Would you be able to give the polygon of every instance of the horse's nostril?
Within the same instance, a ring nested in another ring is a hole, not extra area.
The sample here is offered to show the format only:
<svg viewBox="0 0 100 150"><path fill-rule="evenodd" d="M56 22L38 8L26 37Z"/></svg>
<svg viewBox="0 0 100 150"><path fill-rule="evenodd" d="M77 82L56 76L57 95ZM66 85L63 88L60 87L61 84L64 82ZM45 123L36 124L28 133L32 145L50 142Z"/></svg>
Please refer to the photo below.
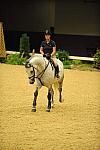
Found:
<svg viewBox="0 0 100 150"><path fill-rule="evenodd" d="M35 82L30 82L28 83L33 84Z"/></svg>
<svg viewBox="0 0 100 150"><path fill-rule="evenodd" d="M34 84L34 81L29 81L30 84Z"/></svg>
<svg viewBox="0 0 100 150"><path fill-rule="evenodd" d="M33 84L33 82L30 82L30 84Z"/></svg>

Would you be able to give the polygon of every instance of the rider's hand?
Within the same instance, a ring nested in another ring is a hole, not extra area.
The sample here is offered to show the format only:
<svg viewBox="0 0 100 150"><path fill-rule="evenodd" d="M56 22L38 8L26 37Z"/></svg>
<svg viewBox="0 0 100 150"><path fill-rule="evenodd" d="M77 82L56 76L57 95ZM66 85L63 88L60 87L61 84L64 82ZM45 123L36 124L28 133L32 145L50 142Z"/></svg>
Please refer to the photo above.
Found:
<svg viewBox="0 0 100 150"><path fill-rule="evenodd" d="M47 53L46 56L46 57L49 61L51 58L51 54Z"/></svg>
<svg viewBox="0 0 100 150"><path fill-rule="evenodd" d="M45 53L44 55L43 53L43 57L46 57Z"/></svg>

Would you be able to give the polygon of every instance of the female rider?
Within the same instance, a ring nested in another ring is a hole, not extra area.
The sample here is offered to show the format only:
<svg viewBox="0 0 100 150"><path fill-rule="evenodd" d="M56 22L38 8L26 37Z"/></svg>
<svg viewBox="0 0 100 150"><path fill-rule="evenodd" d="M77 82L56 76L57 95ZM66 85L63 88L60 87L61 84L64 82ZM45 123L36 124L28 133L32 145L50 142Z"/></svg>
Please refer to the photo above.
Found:
<svg viewBox="0 0 100 150"><path fill-rule="evenodd" d="M45 36L45 41L42 41L40 48L40 52L43 56L44 57L45 57L49 60L52 58L55 69L55 75L58 79L59 77L59 70L58 66L56 62L56 58L55 60L56 56L56 45L54 41L52 40L51 39L51 33L47 30L46 29Z"/></svg>

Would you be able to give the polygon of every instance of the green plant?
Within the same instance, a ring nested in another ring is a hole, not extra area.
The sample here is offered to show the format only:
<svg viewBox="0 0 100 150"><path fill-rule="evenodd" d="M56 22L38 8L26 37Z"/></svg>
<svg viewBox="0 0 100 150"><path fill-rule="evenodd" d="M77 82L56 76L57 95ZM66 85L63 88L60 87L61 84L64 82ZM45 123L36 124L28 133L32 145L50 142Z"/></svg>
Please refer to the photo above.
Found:
<svg viewBox="0 0 100 150"><path fill-rule="evenodd" d="M20 55L22 58L25 57L29 58L30 47L29 38L26 33L21 35L23 36L21 37L20 38Z"/></svg>
<svg viewBox="0 0 100 150"><path fill-rule="evenodd" d="M66 51L65 50L61 50L59 49L56 54L56 57L62 61L68 60L69 57L69 53Z"/></svg>
<svg viewBox="0 0 100 150"><path fill-rule="evenodd" d="M71 69L71 65L64 65L64 69Z"/></svg>
<svg viewBox="0 0 100 150"><path fill-rule="evenodd" d="M19 54L10 54L12 55L8 55L6 59L5 63L9 64L18 65L23 65L26 60L26 58L21 58Z"/></svg>
<svg viewBox="0 0 100 150"><path fill-rule="evenodd" d="M64 69L71 69L71 61L69 60L65 60L64 62L63 60Z"/></svg>
<svg viewBox="0 0 100 150"><path fill-rule="evenodd" d="M5 63L6 59L7 58L0 57L0 63Z"/></svg>
<svg viewBox="0 0 100 150"><path fill-rule="evenodd" d="M74 65L78 65L82 63L81 62L80 60L72 60L72 64Z"/></svg>
<svg viewBox="0 0 100 150"><path fill-rule="evenodd" d="M69 60L65 60L64 62L63 60L63 65L71 65L71 61Z"/></svg>
<svg viewBox="0 0 100 150"><path fill-rule="evenodd" d="M98 50L97 50L96 54L94 56L94 67L97 67L95 68L100 69L100 49Z"/></svg>

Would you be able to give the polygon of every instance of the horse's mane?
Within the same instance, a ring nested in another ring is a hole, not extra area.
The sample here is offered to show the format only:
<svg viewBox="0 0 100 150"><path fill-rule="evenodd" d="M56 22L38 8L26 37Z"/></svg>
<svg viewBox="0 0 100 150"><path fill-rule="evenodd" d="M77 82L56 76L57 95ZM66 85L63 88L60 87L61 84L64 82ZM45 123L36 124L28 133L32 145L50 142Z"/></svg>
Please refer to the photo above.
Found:
<svg viewBox="0 0 100 150"><path fill-rule="evenodd" d="M43 55L38 53L36 53L32 56L35 57L43 57Z"/></svg>
<svg viewBox="0 0 100 150"><path fill-rule="evenodd" d="M44 59L42 54L36 53L35 53L29 58L29 62L32 63L35 57L36 58L40 58L40 60L43 60Z"/></svg>

